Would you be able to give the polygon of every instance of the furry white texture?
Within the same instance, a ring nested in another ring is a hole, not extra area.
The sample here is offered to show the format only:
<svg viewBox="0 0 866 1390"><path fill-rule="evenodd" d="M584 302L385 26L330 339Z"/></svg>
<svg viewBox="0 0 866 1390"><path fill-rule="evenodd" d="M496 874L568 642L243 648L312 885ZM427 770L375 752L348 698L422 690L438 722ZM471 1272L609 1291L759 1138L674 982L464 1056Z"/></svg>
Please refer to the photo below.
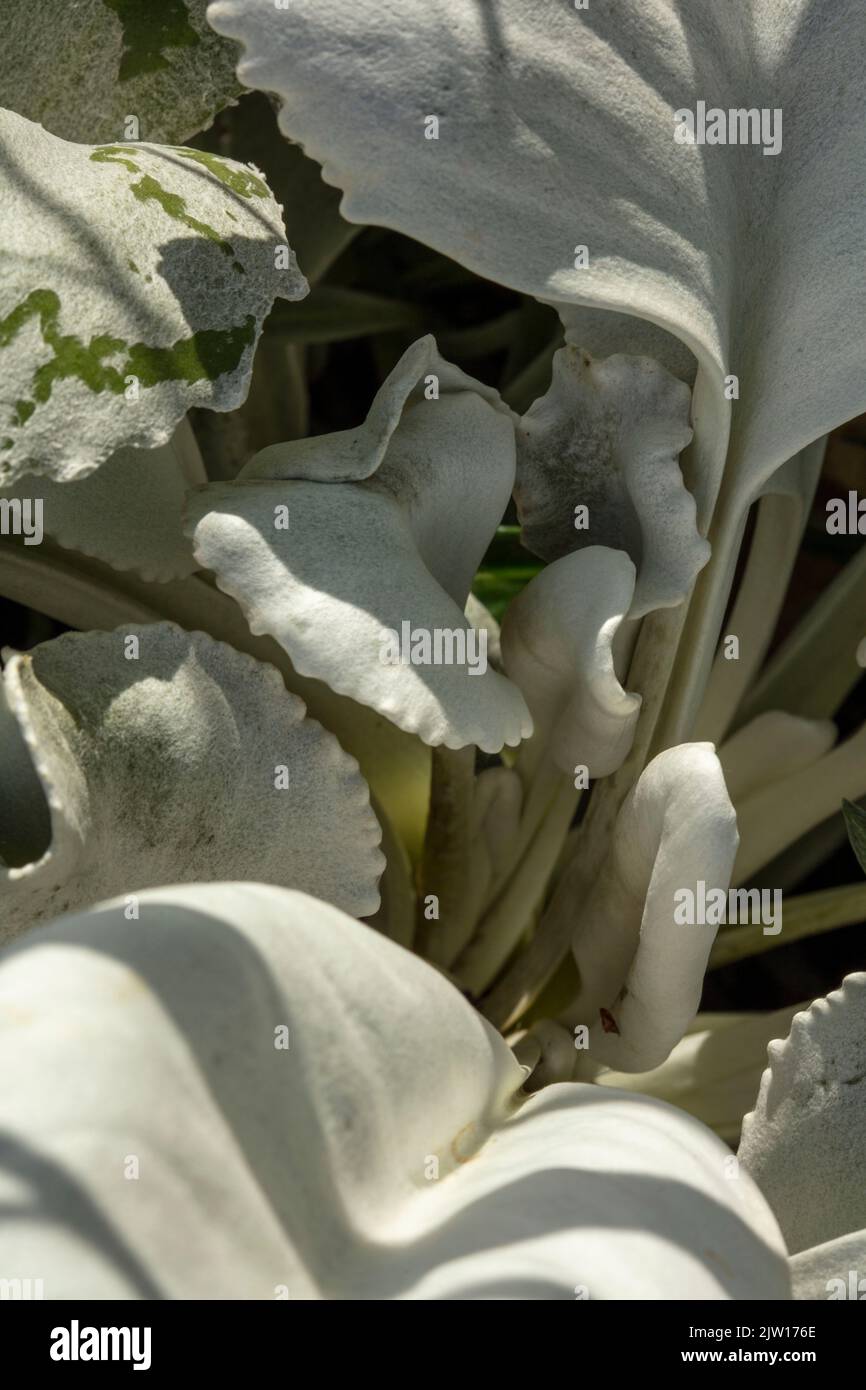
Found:
<svg viewBox="0 0 866 1390"><path fill-rule="evenodd" d="M662 1064L697 1012L706 965L718 925L678 923L675 919L677 890L696 892L699 880L709 888L727 889L737 846L736 818L712 744L687 744L662 752L647 766L618 814L608 855L586 904L581 907L572 945L582 984L569 1016L589 1026L590 1058L612 1068L630 1072L650 1070Z"/></svg>
<svg viewBox="0 0 866 1390"><path fill-rule="evenodd" d="M306 717L304 704L286 691L276 670L208 637L163 623L101 633L67 634L10 659L4 673L2 723L6 805L2 823L4 868L0 869L0 939L11 937L35 922L108 897L166 883L220 879L225 873L305 889L360 916L374 912L380 903L376 883L385 863L378 848L381 832L356 763L322 727ZM138 639L138 659L127 659L129 637Z"/></svg>
<svg viewBox="0 0 866 1390"><path fill-rule="evenodd" d="M188 0L150 16L113 0L77 0L73 6L52 7L50 11L35 11L29 0L4 0L4 57L0 74L0 103L39 123L54 134L70 140L107 141L123 138L129 113L137 113L140 139L167 142L187 140L209 126L216 115L241 92L235 73L238 54L234 46L215 35L205 21L206 0Z"/></svg>
<svg viewBox="0 0 866 1390"><path fill-rule="evenodd" d="M152 449L120 449L99 468L78 481L59 483L45 477L25 475L14 486L0 490L0 497L42 502L44 532L65 548L102 560L120 571L132 570L148 581L164 581L189 575L196 569L190 541L183 532L183 510L188 489L206 484L207 476L190 423L184 417L167 443Z"/></svg>
<svg viewBox="0 0 866 1390"><path fill-rule="evenodd" d="M324 681L333 690L368 706L428 744L457 748L474 743L489 753L529 736L532 722L520 691L489 665L483 672L465 664L388 663L385 633L402 634L404 621L412 632L473 632L464 611L472 579L506 508L514 482L515 450L512 417L497 395L443 361L429 336L410 347L377 393L365 423L356 429L271 447L254 458L233 484L213 484L190 496L186 515L197 561L215 572L219 586L241 604L253 632L270 634L284 647L298 673ZM430 376L438 380L439 398L426 396ZM279 508L288 509L288 526L276 524Z"/></svg>
<svg viewBox="0 0 866 1390"><path fill-rule="evenodd" d="M775 1212L792 1257L829 1242L859 1236L860 1249L866 1241L866 1197L861 1168L866 1102L866 972L849 975L842 986L794 1017L787 1040L771 1042L754 1112L745 1118L739 1156L742 1165L755 1178Z"/></svg>
<svg viewBox="0 0 866 1390"><path fill-rule="evenodd" d="M595 362L575 347L564 347L554 357L551 387L521 419L517 433L517 482L515 494L524 545L549 561L584 546L599 545L627 551L638 571L629 617L638 618L657 608L676 606L688 595L699 570L709 561L710 547L697 531L695 501L684 485L677 458L693 436L689 425L690 389L649 358L615 356ZM576 528L575 507L581 505L588 509L588 527Z"/></svg>
<svg viewBox="0 0 866 1390"><path fill-rule="evenodd" d="M273 1298L282 1288L292 1299L574 1299L580 1288L592 1299L787 1298L785 1251L765 1201L747 1176L733 1183L724 1174L731 1154L693 1118L650 1098L579 1084L553 1086L526 1101L518 1094L524 1073L502 1039L434 968L334 909L304 895L261 885L220 884L157 890L143 895L141 921L128 923L118 902L40 929L0 957L0 1048L19 1060L0 1074L0 1202L17 1216L0 1225L0 1262L6 1278L41 1270L47 1298ZM124 1180L130 1155L138 1159L138 1180Z"/></svg>
<svg viewBox="0 0 866 1390"><path fill-rule="evenodd" d="M161 446L191 405L231 411L244 401L260 328L276 297L302 298L308 287L287 247L284 270L275 252L286 244L281 212L260 175L245 166L196 151L131 142L96 147L66 143L19 116L0 111L0 230L7 269L0 292L0 486L31 472L63 482L86 476L120 448Z"/></svg>
<svg viewBox="0 0 866 1390"><path fill-rule="evenodd" d="M866 89L859 69L866 28L863 0L732 0L720 7L701 0L632 0L578 9L563 0L497 0L496 5L458 0L295 0L286 12L263 0L214 0L206 14L214 29L243 43L242 82L281 95L281 128L324 165L324 178L344 190L343 213L351 220L397 228L503 285L576 308L618 311L603 351L647 351L642 327L630 328L628 315L638 315L680 341L696 356L694 486L703 527L720 482L732 427L731 482L743 504L778 466L819 435L862 411L866 398L866 282L861 269L866 181ZM687 144L675 139L677 111L696 110L699 99L719 108L783 112L781 153L765 156L761 143ZM723 388L727 373L740 379L734 416ZM425 139L426 117L439 117L439 139ZM589 248L589 266L575 269L575 245ZM577 329L582 345L595 352L593 336ZM682 371L675 352L666 352L667 365Z"/></svg>

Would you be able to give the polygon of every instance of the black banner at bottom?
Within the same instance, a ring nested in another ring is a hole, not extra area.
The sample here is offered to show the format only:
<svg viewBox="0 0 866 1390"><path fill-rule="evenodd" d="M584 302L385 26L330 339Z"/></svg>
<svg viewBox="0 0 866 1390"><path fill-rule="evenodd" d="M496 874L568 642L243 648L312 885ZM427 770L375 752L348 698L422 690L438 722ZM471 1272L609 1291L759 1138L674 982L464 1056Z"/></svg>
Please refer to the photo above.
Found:
<svg viewBox="0 0 866 1390"><path fill-rule="evenodd" d="M343 1323L345 1304L328 1307L306 1303L303 1311L284 1302L264 1303L48 1303L19 1301L0 1304L0 1330L5 1364L18 1370L48 1371L52 1377L97 1376L102 1369L159 1379L179 1373L222 1376L271 1364L290 1375L299 1334L306 1338L316 1325L326 1334L327 1363L333 1368L333 1334ZM665 1372L672 1368L761 1366L769 1370L792 1365L810 1367L824 1375L854 1361L863 1335L858 1314L835 1303L675 1303L593 1302L577 1300L561 1328L566 1335L578 1334L575 1342L563 1343L559 1352L577 1373L592 1367L619 1378L632 1367ZM425 1374L429 1374L439 1350L444 1364L453 1364L455 1346L436 1324L422 1347ZM520 1325L528 1355L534 1323L524 1317ZM386 1359L390 1376L395 1372L393 1348Z"/></svg>

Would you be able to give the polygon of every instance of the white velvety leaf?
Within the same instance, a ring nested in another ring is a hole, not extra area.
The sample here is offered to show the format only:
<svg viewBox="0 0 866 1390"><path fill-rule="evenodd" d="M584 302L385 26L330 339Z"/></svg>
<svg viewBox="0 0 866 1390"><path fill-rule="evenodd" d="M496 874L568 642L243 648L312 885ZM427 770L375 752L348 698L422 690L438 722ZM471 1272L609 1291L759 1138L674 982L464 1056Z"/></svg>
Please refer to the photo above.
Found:
<svg viewBox="0 0 866 1390"><path fill-rule="evenodd" d="M608 855L585 906L581 908L572 943L582 985L568 1016L589 1026L589 1058L621 1071L647 1071L662 1064L697 1012L705 968L718 925L676 922L677 891L688 890L697 898L700 881L709 889L727 890L737 845L736 819L712 744L687 744L662 752L647 766L618 814Z"/></svg>
<svg viewBox="0 0 866 1390"><path fill-rule="evenodd" d="M365 481L380 470L406 410L425 401L428 378L435 379L435 389L447 398L466 392L479 396L504 417L512 417L497 391L475 380L439 355L433 335L427 335L410 345L374 396L365 421L355 428L267 447L250 460L239 476L243 478L284 479L337 482ZM428 493L452 500L450 489L456 478L446 470L442 476L431 475L425 478ZM515 464L513 450L506 449L490 511L498 509L504 477L513 481ZM407 480L392 478L393 468L379 478L402 483L402 492L408 491ZM449 558L457 559L460 547L453 541ZM430 496L413 499L422 511ZM484 495L479 487L476 502ZM500 434L506 438L500 422ZM463 588L462 578L456 589Z"/></svg>
<svg viewBox="0 0 866 1390"><path fill-rule="evenodd" d="M866 1231L858 1231L851 1234L808 1249L792 1257L790 1263L793 1297L798 1300L812 1301L821 1300L833 1301L846 1300L864 1301L866 1295Z"/></svg>
<svg viewBox="0 0 866 1390"><path fill-rule="evenodd" d="M769 1044L769 1064L763 1076L754 1112L745 1118L739 1155L742 1164L756 1180L776 1213L791 1256L859 1231L861 1242L866 1225L866 1199L861 1162L866 1124L866 972L848 976L841 987L794 1017L788 1039Z"/></svg>
<svg viewBox="0 0 866 1390"><path fill-rule="evenodd" d="M181 518L188 489L206 484L207 476L191 426L184 418L168 443L149 450L121 449L94 472L76 481L64 483L28 474L11 487L0 490L0 498L18 499L32 509L21 514L33 517L32 507L41 500L44 532L64 547L104 561L120 571L132 570L147 580L165 581L189 575L196 568L189 539L184 534Z"/></svg>
<svg viewBox="0 0 866 1390"><path fill-rule="evenodd" d="M378 908L376 881L385 864L378 848L381 833L356 763L320 725L304 717L305 705L286 691L276 670L206 636L161 623L104 633L66 634L9 660L4 673L2 728L5 791L0 849L7 867L0 870L0 938L10 937L37 920L114 895L166 883L220 879L224 873L306 889L361 916ZM138 639L138 657L128 660L130 636Z"/></svg>
<svg viewBox="0 0 866 1390"><path fill-rule="evenodd" d="M630 749L641 702L639 696L625 692L614 671L613 639L633 598L636 567L624 552L596 546L558 558L536 575L507 608L501 635L505 672L522 690L533 718L534 737L549 742L556 765L571 776L576 765L585 764L592 778L609 775L619 767Z"/></svg>
<svg viewBox="0 0 866 1390"><path fill-rule="evenodd" d="M0 548L0 581L5 594L66 626L82 630L112 631L119 623L173 621L189 631L201 631L279 670L286 688L301 699L312 717L336 736L342 747L357 760L363 775L394 828L415 858L421 851L429 799L431 750L373 711L335 694L324 684L298 675L283 649L271 639L252 636L240 607L214 587L207 575L197 574L158 587L131 574L114 575L94 563L63 556L50 543L36 551L9 538Z"/></svg>
<svg viewBox="0 0 866 1390"><path fill-rule="evenodd" d="M813 438L862 411L866 397L866 281L861 272L866 180L866 91L859 66L866 35L866 9L859 0L758 0L592 3L582 10L562 0L499 0L494 7L457 0L294 0L288 13L258 0L215 0L206 12L213 27L245 44L240 80L282 96L281 127L323 165L325 177L345 191L343 213L351 220L394 227L501 283L548 300L640 315L681 339L699 361L695 406L699 512L706 518L721 476L732 410L722 391L725 374L737 374L741 393L733 414L735 470L746 494ZM679 144L675 113L696 110L698 100L725 109L782 111L766 143ZM425 139L425 119L439 117L438 139ZM588 266L575 269L575 245L588 247ZM780 153L765 155L775 129L782 137Z"/></svg>
<svg viewBox="0 0 866 1390"><path fill-rule="evenodd" d="M517 432L517 482L515 494L524 545L548 561L590 544L628 551L639 572L629 616L637 618L656 608L674 606L687 596L698 572L709 558L709 545L698 534L694 499L684 485L677 458L692 437L689 421L690 392L686 386L649 358L616 356L597 361L570 345L555 353L551 387L522 418ZM588 507L588 528L576 528L576 506Z"/></svg>
<svg viewBox="0 0 866 1390"><path fill-rule="evenodd" d="M119 901L39 930L0 958L0 1049L20 1060L0 1073L0 1200L10 1217L0 1225L0 1266L8 1278L39 1268L48 1298L273 1298L282 1291L292 1299L573 1299L580 1285L595 1299L787 1298L784 1249L767 1205L747 1176L729 1182L727 1149L696 1121L656 1101L586 1085L558 1085L522 1102L523 1071L502 1039L437 971L388 940L311 897L261 885L221 884L157 890L143 895L140 922L128 922ZM123 1178L129 1154L138 1157L138 1181Z"/></svg>
<svg viewBox="0 0 866 1390"><path fill-rule="evenodd" d="M630 352L654 359L681 381L693 388L697 369L697 362L694 355L683 341L647 319L609 310L559 302L554 305L562 322L566 344L580 349L584 343L591 344L593 357L607 357L618 352L627 343Z"/></svg>
<svg viewBox="0 0 866 1390"><path fill-rule="evenodd" d="M0 229L6 265L0 302L0 483L11 483L28 471L66 482L86 475L121 447L151 447L164 443L191 405L229 411L243 402L260 327L276 296L302 298L307 288L285 243L280 210L260 176L249 168L196 150L131 143L93 147L66 143L11 112L0 112Z"/></svg>
<svg viewBox="0 0 866 1390"><path fill-rule="evenodd" d="M386 661L388 631L403 641L403 624L413 634L474 633L464 613L471 581L506 508L514 480L514 436L510 413L496 395L440 359L432 337L410 347L377 393L366 422L354 430L273 446L254 458L233 484L213 484L190 496L187 511L197 562L216 573L218 586L240 603L254 633L271 635L285 648L296 670L373 709L429 744L456 748L475 743L489 753L517 743L532 730L521 692L488 664L485 670L468 645L462 662L423 664ZM434 375L439 383L439 399L426 399L425 384Z"/></svg>
<svg viewBox="0 0 866 1390"><path fill-rule="evenodd" d="M70 140L90 142L130 138L126 123L131 113L138 118L140 140L183 141L210 125L215 114L237 97L241 89L234 72L238 54L234 45L218 38L205 22L206 0L75 0L74 4L33 5L32 0L3 0L3 53L0 59L0 104L42 124L49 132Z"/></svg>

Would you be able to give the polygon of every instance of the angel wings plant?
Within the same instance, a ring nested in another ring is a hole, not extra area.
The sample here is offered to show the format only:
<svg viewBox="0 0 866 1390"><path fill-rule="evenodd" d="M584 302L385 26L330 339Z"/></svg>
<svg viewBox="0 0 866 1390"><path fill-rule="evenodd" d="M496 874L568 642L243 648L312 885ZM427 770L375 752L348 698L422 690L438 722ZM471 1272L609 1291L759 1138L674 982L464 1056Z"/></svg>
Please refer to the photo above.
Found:
<svg viewBox="0 0 866 1390"><path fill-rule="evenodd" d="M0 1277L42 1273L49 1298L824 1298L866 1255L864 1199L849 1159L866 1125L864 974L808 1007L731 1020L698 1014L705 969L775 947L759 926L677 921L677 893L744 889L866 788L863 728L839 743L834 716L859 677L864 551L855 555L785 645L767 656L821 469L824 435L864 407L862 248L866 142L857 60L861 7L763 4L591 7L499 0L487 7L223 0L188 4L186 29L146 41L94 2L108 67L87 92L19 80L39 68L39 39L14 3L2 138L0 593L69 630L5 657L0 822L0 1027L12 1066L0 1076ZM480 337L524 364L519 385L497 389L458 365L466 335L431 332L419 305L320 283L352 239L350 222L395 228L525 299ZM313 433L303 417L318 344L360 333L376 337L379 368L364 420ZM784 112L784 147L769 161L752 147L683 144L673 114L704 100L740 102ZM269 178L253 165L271 107L244 97L227 152L195 137L240 87L277 94L281 128L343 193L344 222L311 163L273 132ZM513 515L532 571L497 620L473 592L480 568ZM861 883L786 899L782 943L863 917L866 893ZM556 309L563 331L528 353L519 335L537 333L537 300ZM46 539L33 547L15 524L36 498ZM140 111L129 134L117 103ZM194 74L208 110L190 102Z"/></svg>

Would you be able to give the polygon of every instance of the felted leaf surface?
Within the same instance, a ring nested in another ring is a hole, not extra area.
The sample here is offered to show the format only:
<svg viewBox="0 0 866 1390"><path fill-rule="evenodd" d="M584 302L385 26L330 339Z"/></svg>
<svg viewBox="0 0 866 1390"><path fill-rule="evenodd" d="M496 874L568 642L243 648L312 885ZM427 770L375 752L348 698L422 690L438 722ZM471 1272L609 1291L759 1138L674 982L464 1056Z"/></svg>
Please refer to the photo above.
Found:
<svg viewBox="0 0 866 1390"><path fill-rule="evenodd" d="M574 347L566 347L555 353L551 387L522 418L517 431L517 482L515 494L525 546L544 559L553 560L585 546L600 545L628 552L638 571L630 616L637 619L654 609L682 603L709 554L709 545L698 535L694 499L684 485L677 458L690 440L688 388L651 359L618 355L596 362ZM589 525L578 527L575 511L584 506Z"/></svg>
<svg viewBox="0 0 866 1390"><path fill-rule="evenodd" d="M8 938L38 920L111 896L165 883L214 880L225 874L303 888L360 916L378 908L376 881L384 865L378 846L381 834L357 765L285 689L277 671L205 636L162 623L101 633L66 634L9 661L4 674L3 740L6 788L0 849L7 866L0 871L0 936ZM128 658L130 636L138 640L138 657Z"/></svg>
<svg viewBox="0 0 866 1390"><path fill-rule="evenodd" d="M744 1121L739 1154L741 1162L758 1183L776 1213L791 1256L825 1243L866 1231L866 1200L861 1163L866 1117L866 973L848 975L842 986L794 1017L787 1040L769 1043L768 1060L754 1110Z"/></svg>
<svg viewBox="0 0 866 1390"><path fill-rule="evenodd" d="M866 182L866 90L860 72L866 17L861 0L731 0L722 7L695 0L648 4L641 0L576 8L562 0L500 0L495 4L418 0L295 0L288 13L256 0L214 0L206 14L217 31L244 43L240 80L282 96L281 127L323 165L325 178L345 191L343 213L351 220L396 228L499 283L550 301L615 311L625 332L604 351L634 351L626 315L639 315L681 340L699 361L695 394L696 496L705 521L718 487L732 425L734 469L742 503L783 462L823 432L861 412L866 401L866 282L861 270ZM697 110L698 100L725 110L783 112L779 153L764 155L762 142L707 144L678 143L676 112ZM740 392L733 416L722 385L727 374L738 375ZM438 139L425 139L426 117L439 119ZM587 268L575 268L575 246L588 248Z"/></svg>
<svg viewBox="0 0 866 1390"><path fill-rule="evenodd" d="M0 58L0 104L43 125L46 130L67 140L98 142L128 138L127 117L138 117L140 140L182 142L209 126L217 113L236 98L242 89L235 75L238 52L234 44L218 37L205 21L206 0L75 0L74 4L35 5L28 0L5 0L3 15L3 52Z"/></svg>
<svg viewBox="0 0 866 1390"><path fill-rule="evenodd" d="M229 411L243 402L260 327L276 296L301 298L307 288L285 243L280 211L263 180L249 168L197 151L129 143L94 147L68 144L11 112L0 112L0 231L7 270L0 288L0 484L13 483L28 471L66 482L86 475L121 447L152 447L164 443L191 405Z"/></svg>
<svg viewBox="0 0 866 1390"><path fill-rule="evenodd" d="M524 1073L502 1039L437 971L385 938L313 898L262 885L222 884L156 890L142 896L140 922L128 922L118 902L38 930L0 958L0 1048L21 1061L0 1071L0 1200L10 1217L0 1225L0 1263L8 1278L39 1268L47 1297L106 1298L483 1299L620 1298L787 1298L784 1250L766 1204L747 1176L728 1181L726 1148L695 1120L655 1100L591 1086L561 1084L525 1101L518 1092ZM137 1181L125 1181L130 1155L138 1160Z"/></svg>
<svg viewBox="0 0 866 1390"><path fill-rule="evenodd" d="M478 657L468 644L473 632L464 612L472 579L507 505L514 479L514 435L510 413L496 394L442 360L431 337L409 348L377 393L365 423L355 429L266 448L230 484L213 484L192 495L186 513L197 560L244 609L253 632L271 634L287 651L296 670L373 709L429 744L457 748L473 743L492 753L529 735L532 722L519 689ZM425 395L430 378L438 380L438 399ZM400 661L395 656L388 634L400 643Z"/></svg>
<svg viewBox="0 0 866 1390"><path fill-rule="evenodd" d="M45 477L26 475L12 487L0 490L0 497L16 498L23 503L41 501L44 532L64 547L105 561L120 571L133 570L147 580L164 581L189 575L196 567L190 542L183 532L182 517L188 489L206 484L207 477L191 426L184 418L168 443L149 450L121 449L94 472L76 481L61 484Z"/></svg>
<svg viewBox="0 0 866 1390"><path fill-rule="evenodd" d="M862 1272L866 1266L866 1230L853 1233L808 1249L792 1257L790 1263L793 1298L806 1301L851 1299L862 1302L866 1293L866 1277Z"/></svg>

